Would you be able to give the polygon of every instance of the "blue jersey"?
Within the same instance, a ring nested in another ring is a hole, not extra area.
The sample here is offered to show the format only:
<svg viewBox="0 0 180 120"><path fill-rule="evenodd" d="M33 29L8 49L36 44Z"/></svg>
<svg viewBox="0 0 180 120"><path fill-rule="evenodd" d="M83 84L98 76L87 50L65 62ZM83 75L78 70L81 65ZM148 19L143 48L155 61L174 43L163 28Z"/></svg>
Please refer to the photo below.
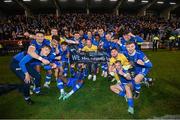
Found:
<svg viewBox="0 0 180 120"><path fill-rule="evenodd" d="M136 50L139 50L138 43L142 43L144 41L141 37L137 36L133 37L130 37L132 38L128 41L134 42L136 46ZM120 38L121 42L121 45L120 46L122 50L122 51L126 51L126 44L127 40L123 39L125 38L123 37Z"/></svg>
<svg viewBox="0 0 180 120"><path fill-rule="evenodd" d="M87 40L88 39L88 35L86 33L85 35L84 33L83 38Z"/></svg>
<svg viewBox="0 0 180 120"><path fill-rule="evenodd" d="M28 72L27 71L26 66L27 63L33 64L32 63L39 61L40 62L39 60L33 58L28 54L26 54L28 53L24 51L22 52L21 52L15 55L13 58L14 59L19 62L19 65L21 69L23 72L24 73ZM38 51L35 52L38 54Z"/></svg>
<svg viewBox="0 0 180 120"><path fill-rule="evenodd" d="M105 40L104 39L103 45L103 49L106 50L104 51L108 53L108 55L111 55L111 41Z"/></svg>
<svg viewBox="0 0 180 120"><path fill-rule="evenodd" d="M38 43L36 40L32 40L30 43L30 45L34 46L39 53L41 49L44 45L50 45L50 41L45 39L44 39L42 43Z"/></svg>
<svg viewBox="0 0 180 120"><path fill-rule="evenodd" d="M61 47L60 49L60 53L59 54L61 57L61 61L64 62L68 62L68 57L69 51L68 47L64 52Z"/></svg>
<svg viewBox="0 0 180 120"><path fill-rule="evenodd" d="M57 67L60 67L61 65L59 61L54 58L57 57L59 54L56 54L56 48L53 47L51 47L51 50L50 53L47 58L52 63L55 63L57 65ZM48 66L44 67L46 70L50 70L52 68L49 66L49 69ZM60 45L57 46L59 51L59 53L61 48ZM47 68L48 68L48 69Z"/></svg>
<svg viewBox="0 0 180 120"><path fill-rule="evenodd" d="M118 43L112 42L111 43L111 48L116 48L118 51L119 53L121 51L120 46Z"/></svg>
<svg viewBox="0 0 180 120"><path fill-rule="evenodd" d="M55 61L55 57L59 55L56 55L56 48L52 47L51 46L51 50L49 55L48 56L48 60L51 62ZM57 46L60 53L61 46L60 48L60 45Z"/></svg>
<svg viewBox="0 0 180 120"><path fill-rule="evenodd" d="M82 49L82 48L86 45L82 43L82 39L79 43L78 48Z"/></svg>
<svg viewBox="0 0 180 120"><path fill-rule="evenodd" d="M100 48L104 48L103 47L104 42L102 42L106 40L104 38L103 40L101 39L99 40L93 39L92 44Z"/></svg>
<svg viewBox="0 0 180 120"><path fill-rule="evenodd" d="M68 78L68 81L66 85L69 87L74 87L77 83L78 80L82 80L85 79L84 72L83 71L81 72L82 71L78 71L75 73L75 77L73 78Z"/></svg>
<svg viewBox="0 0 180 120"><path fill-rule="evenodd" d="M129 55L127 51L122 53L124 53L124 54L127 58L133 67L135 72L135 74L143 74L144 76L147 75L148 71L149 73L150 68L152 68L152 63L150 61L142 51L134 51L136 52L131 55ZM142 60L144 63L144 65L141 65L137 64L138 59L139 60Z"/></svg>
<svg viewBox="0 0 180 120"><path fill-rule="evenodd" d="M75 37L74 37L69 40L76 41L81 41L81 38L77 39L75 39Z"/></svg>
<svg viewBox="0 0 180 120"><path fill-rule="evenodd" d="M20 61L24 58L23 57L27 55L27 51L22 51L24 52L21 52L17 54L13 57L16 61Z"/></svg>
<svg viewBox="0 0 180 120"><path fill-rule="evenodd" d="M141 38L143 37L138 36L134 36L136 37L133 37L135 43L141 43L145 41Z"/></svg>
<svg viewBox="0 0 180 120"><path fill-rule="evenodd" d="M105 35L107 34L105 33L101 36L100 37L101 41L103 41L104 42L106 38Z"/></svg>
<svg viewBox="0 0 180 120"><path fill-rule="evenodd" d="M35 39L31 41L30 44L31 45L35 47L37 52L40 52L42 47L45 45L49 45L50 47L50 41L45 39L44 39L42 43L38 43ZM33 63L34 66L39 65L41 65L41 62L39 61Z"/></svg>
<svg viewBox="0 0 180 120"><path fill-rule="evenodd" d="M99 45L101 41L98 41L94 39L93 38L92 43L93 45L98 46L99 46Z"/></svg>
<svg viewBox="0 0 180 120"><path fill-rule="evenodd" d="M92 41L94 40L94 37L92 35L90 39L89 36L86 34L85 33L83 37L85 37L83 38L87 40L88 39Z"/></svg>

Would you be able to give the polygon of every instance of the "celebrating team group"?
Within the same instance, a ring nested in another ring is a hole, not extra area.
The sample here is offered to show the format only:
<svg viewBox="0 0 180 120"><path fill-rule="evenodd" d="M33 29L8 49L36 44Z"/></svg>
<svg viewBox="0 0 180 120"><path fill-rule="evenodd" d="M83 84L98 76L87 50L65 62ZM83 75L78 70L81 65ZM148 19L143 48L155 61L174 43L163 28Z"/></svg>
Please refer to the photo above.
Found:
<svg viewBox="0 0 180 120"><path fill-rule="evenodd" d="M152 78L147 77L147 75L150 71L152 67L152 63L142 51L140 47L143 41L143 39L139 36L135 35L130 31L124 31L121 36L118 35L112 32L104 32L104 30L99 28L96 32L88 31L87 33L83 33L83 31L78 31L73 34L71 38L67 38L65 34L59 36L57 28L51 28L51 35L45 37L44 30L36 30L34 35L27 32L23 34L31 39L30 44L27 50L21 52L13 56L10 68L23 83L22 88L23 95L25 100L29 105L34 103L30 97L32 92L35 94L40 95L42 94L41 89L41 84L43 81L43 87L50 88L51 84L52 78L56 78L57 87L60 93L59 100L66 100L78 90L82 87L86 79L94 81L99 80L99 81L104 80L116 81L116 84L110 86L110 90L124 98L128 105L128 112L134 115L134 100L139 98L142 84L148 86L152 86ZM84 52L103 52L107 53L108 61L100 63L102 62L97 63L93 62L89 63L77 62L71 61L71 48L76 49L77 53ZM46 75L45 80L42 79L42 68ZM64 91L66 86L72 88L69 92ZM102 77L98 79L97 75L100 73ZM103 76L106 79L102 79Z"/></svg>

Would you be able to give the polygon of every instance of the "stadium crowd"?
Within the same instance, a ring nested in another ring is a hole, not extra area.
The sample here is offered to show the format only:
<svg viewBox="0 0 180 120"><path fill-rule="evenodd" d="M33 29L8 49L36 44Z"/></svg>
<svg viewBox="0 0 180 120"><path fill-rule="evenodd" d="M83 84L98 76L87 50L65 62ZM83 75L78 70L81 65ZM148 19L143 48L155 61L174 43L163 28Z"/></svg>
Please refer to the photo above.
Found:
<svg viewBox="0 0 180 120"><path fill-rule="evenodd" d="M73 13L75 14L63 14L58 17L54 15L39 15L27 18L24 16L20 15L7 17L8 18L1 19L0 36L0 40L22 39L23 38L24 39L23 33L27 31L31 33L34 33L35 29L38 28L44 29L46 34L49 35L52 27L53 27L57 28L61 35L63 35L65 30L67 33L72 34L76 31L82 30L85 34L86 33L90 30L93 34L98 28L103 28L105 32L109 31L113 31L119 34L120 36L122 31L127 30L133 29L134 34L136 34L140 36L145 40L150 41L152 40L153 35L159 35L160 39L165 39L170 37L171 33L176 32L174 31L180 27L180 23L178 19L168 20L159 17L141 16L143 17L137 16L127 16L122 15L118 16L110 14L93 14L89 15L85 14L77 14Z"/></svg>

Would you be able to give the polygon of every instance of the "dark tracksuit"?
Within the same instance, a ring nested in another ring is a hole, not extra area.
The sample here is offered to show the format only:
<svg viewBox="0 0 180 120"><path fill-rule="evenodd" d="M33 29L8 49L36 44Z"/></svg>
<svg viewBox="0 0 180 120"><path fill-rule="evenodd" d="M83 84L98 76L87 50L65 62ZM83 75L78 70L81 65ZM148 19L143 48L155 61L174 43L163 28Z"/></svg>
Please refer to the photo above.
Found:
<svg viewBox="0 0 180 120"><path fill-rule="evenodd" d="M34 83L36 87L40 87L40 81L41 77L40 73L35 70L35 68L30 64L37 60L35 60L29 55L25 53L27 52L21 52L19 53L13 57L12 62L11 60L10 68L16 75L16 76L22 80L23 84L22 86L23 94L26 99L30 97L30 92L29 94L30 87L30 83L25 83L24 78L25 80L25 73L28 72L34 79Z"/></svg>

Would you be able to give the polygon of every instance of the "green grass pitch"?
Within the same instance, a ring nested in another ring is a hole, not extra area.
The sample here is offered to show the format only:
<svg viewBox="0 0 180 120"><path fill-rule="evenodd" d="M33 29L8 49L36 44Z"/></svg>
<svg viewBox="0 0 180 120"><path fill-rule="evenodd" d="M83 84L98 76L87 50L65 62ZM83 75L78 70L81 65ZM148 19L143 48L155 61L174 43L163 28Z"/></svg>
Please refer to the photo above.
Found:
<svg viewBox="0 0 180 120"><path fill-rule="evenodd" d="M111 84L108 80L98 76L95 82L89 80L85 80L84 86L67 100L66 101L58 100L59 94L58 90L54 81L51 85L51 90L45 89L42 90L47 94L43 96L37 96L33 95L32 98L36 103L34 105L30 106L25 103L21 94L16 90L12 91L7 94L0 96L0 118L52 118L74 118L72 119L81 118L79 119L88 118L92 119L95 118L99 119L122 118L132 119L135 118L152 118L159 117L167 115L180 115L180 51L170 51L162 50L158 52L146 51L145 52L152 62L153 64L153 68L150 73L149 76L155 79L155 84L150 88L143 86L141 92L140 98L135 101L135 114L133 115L128 114L127 109L127 104L123 98L111 92L109 88ZM20 83L20 81L9 69L9 64L12 56L6 56L4 57L0 57L0 83ZM42 82L44 79L44 74L43 76Z"/></svg>

